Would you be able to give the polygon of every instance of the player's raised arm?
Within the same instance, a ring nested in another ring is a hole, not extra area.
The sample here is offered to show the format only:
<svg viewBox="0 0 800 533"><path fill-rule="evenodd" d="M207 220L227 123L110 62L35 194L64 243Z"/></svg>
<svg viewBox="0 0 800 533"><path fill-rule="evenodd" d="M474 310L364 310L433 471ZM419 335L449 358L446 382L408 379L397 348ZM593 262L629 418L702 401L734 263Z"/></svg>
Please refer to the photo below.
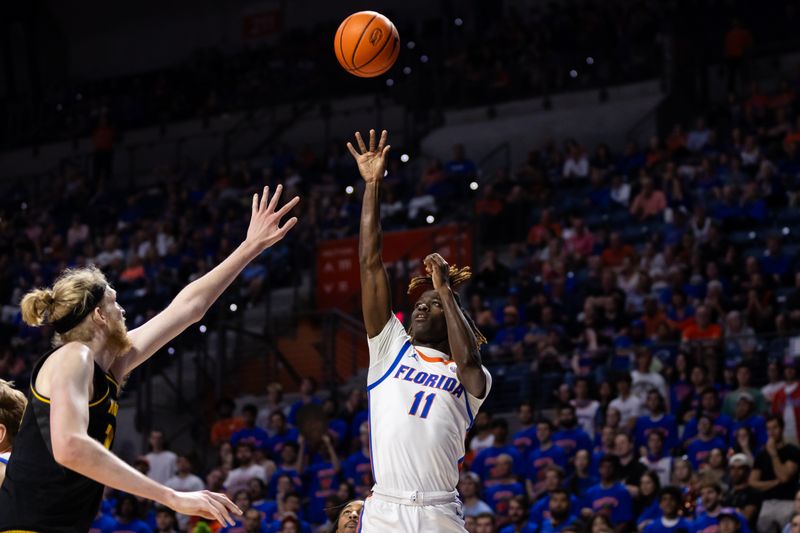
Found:
<svg viewBox="0 0 800 533"><path fill-rule="evenodd" d="M300 201L297 196L277 210L283 186L278 185L273 196L269 200L269 188L265 187L261 198L257 193L253 195L251 218L245 240L220 264L205 275L186 286L175 298L166 309L146 323L130 332L133 348L112 366L111 371L117 378L122 378L190 325L200 320L212 305L245 267L265 250L281 240L298 221L295 216L280 226L281 220Z"/></svg>
<svg viewBox="0 0 800 533"><path fill-rule="evenodd" d="M391 316L391 296L388 278L381 256L382 248L382 232L380 222L380 191L386 167L386 160L390 147L386 144L389 135L384 129L376 148L376 136L374 130L370 130L369 150L358 132L354 135L360 150L355 149L351 142L346 145L358 164L359 172L366 183L361 214L359 241L359 254L362 297L362 309L366 331L370 339L381 332Z"/></svg>
<svg viewBox="0 0 800 533"><path fill-rule="evenodd" d="M225 496L206 491L187 493L179 493L150 479L124 462L88 435L90 391L94 363L89 347L76 342L67 345L52 356L59 371L51 373L50 381L43 388L49 392L50 402L50 433L49 440L55 462L86 477L113 488L161 503L181 513L217 520L224 525L235 525L231 514L241 515L241 511Z"/></svg>
<svg viewBox="0 0 800 533"><path fill-rule="evenodd" d="M455 298L449 279L449 265L439 254L435 253L426 257L424 261L426 269L431 276L434 288L438 293L444 311L451 356L457 365L457 373L460 381L468 392L477 398L482 399L486 393L486 377L482 368L478 341L474 333Z"/></svg>

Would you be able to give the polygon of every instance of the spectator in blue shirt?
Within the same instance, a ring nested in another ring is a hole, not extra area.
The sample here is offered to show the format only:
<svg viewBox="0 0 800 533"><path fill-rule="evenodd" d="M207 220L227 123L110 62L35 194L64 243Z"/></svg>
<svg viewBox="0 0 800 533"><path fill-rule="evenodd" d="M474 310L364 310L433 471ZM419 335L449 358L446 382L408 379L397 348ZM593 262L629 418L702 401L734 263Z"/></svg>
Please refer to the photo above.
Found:
<svg viewBox="0 0 800 533"><path fill-rule="evenodd" d="M545 468L544 493L531 507L529 511L529 520L540 525L542 521L550 516L550 493L555 490L563 487L564 481L564 471L557 466L551 465ZM580 509L583 505L580 499L572 495L570 499L572 509Z"/></svg>
<svg viewBox="0 0 800 533"><path fill-rule="evenodd" d="M288 442L296 442L298 438L299 434L296 428L289 428L286 417L282 411L274 411L269 418L269 423L271 435L268 440L266 446L266 450L273 460L278 460L284 445Z"/></svg>
<svg viewBox="0 0 800 533"><path fill-rule="evenodd" d="M139 502L135 496L128 494L121 494L118 499L117 508L117 516L115 526L110 530L114 533L120 532L131 533L152 533L152 529L143 521L137 518L139 515Z"/></svg>
<svg viewBox="0 0 800 533"><path fill-rule="evenodd" d="M112 517L108 515L103 513L100 509L95 519L92 523L90 527L90 533L111 533L116 525L116 521Z"/></svg>
<svg viewBox="0 0 800 533"><path fill-rule="evenodd" d="M643 533L689 533L691 528L690 522L679 515L679 511L683 502L683 494L679 488L673 486L663 487L660 493L659 501L659 505L662 515L658 518L653 520L644 526Z"/></svg>
<svg viewBox="0 0 800 533"><path fill-rule="evenodd" d="M698 469L700 465L705 462L713 449L718 448L723 450L727 449L725 441L715 435L712 425L711 416L704 414L698 418L697 426L699 434L690 442L686 448L687 455L694 469Z"/></svg>
<svg viewBox="0 0 800 533"><path fill-rule="evenodd" d="M349 456L342 462L342 472L345 479L353 485L356 495L360 496L369 494L373 484L372 473L370 458L370 438L369 434L368 423L364 422L360 428L360 449Z"/></svg>
<svg viewBox="0 0 800 533"><path fill-rule="evenodd" d="M512 497L508 502L508 524L500 529L498 533L536 533L537 529L535 525L528 522L526 498L522 495Z"/></svg>
<svg viewBox="0 0 800 533"><path fill-rule="evenodd" d="M492 432L494 436L494 441L492 445L478 453L471 465L470 469L477 474L484 480L494 477L492 471L500 455L509 455L513 460L515 474L521 474L524 467L524 461L514 446L507 444L508 430L508 423L503 418L499 418L492 421Z"/></svg>
<svg viewBox="0 0 800 533"><path fill-rule="evenodd" d="M739 513L734 509L730 508L725 508L721 507L722 488L717 482L710 480L705 480L700 485L700 498L704 511L696 516L695 520L691 524L691 533L714 533L719 529L720 519L723 514L729 514L735 517L739 522L741 528L739 533L750 533L751 530L744 516Z"/></svg>
<svg viewBox="0 0 800 533"><path fill-rule="evenodd" d="M538 446L538 442L536 438L536 426L533 417L533 407L526 402L519 405L518 412L518 421L520 425L520 429L512 437L512 444L517 450L522 457L527 457L530 452L534 447Z"/></svg>
<svg viewBox="0 0 800 533"><path fill-rule="evenodd" d="M589 451L584 450L579 450L575 453L573 468L573 474L567 481L567 486L572 494L576 495L579 498L584 498L588 489L597 484L599 480L596 476L592 475L590 471L591 456Z"/></svg>
<svg viewBox="0 0 800 533"><path fill-rule="evenodd" d="M288 418L288 422L293 425L295 425L298 411L306 405L313 404L321 404L320 400L315 395L317 387L316 381L312 378L306 377L302 379L300 386L300 399L295 402L291 405Z"/></svg>
<svg viewBox="0 0 800 533"><path fill-rule="evenodd" d="M327 519L325 508L327 498L337 493L341 470L340 463L331 438L329 434L323 434L321 447L318 454L304 472L309 500L308 507L308 518L311 523L318 524L324 523Z"/></svg>
<svg viewBox="0 0 800 533"><path fill-rule="evenodd" d="M705 413L711 420L714 433L724 441L726 441L730 438L733 421L728 417L722 414L720 410L719 393L712 387L707 387L701 391L699 412L694 418L688 421L685 427L683 437L684 442L690 441L698 432L698 426L700 415Z"/></svg>
<svg viewBox="0 0 800 533"><path fill-rule="evenodd" d="M256 425L258 410L256 406L252 404L247 404L242 409L242 413L245 427L237 431L231 436L231 444L234 449L241 442L246 442L251 444L255 450L265 450L270 439L266 431Z"/></svg>
<svg viewBox="0 0 800 533"><path fill-rule="evenodd" d="M585 505L592 513L604 514L608 517L617 532L622 533L627 527L627 523L632 519L632 500L627 488L618 481L619 459L612 455L606 455L600 461L599 467L600 481L596 486L590 489L587 493Z"/></svg>
<svg viewBox="0 0 800 533"><path fill-rule="evenodd" d="M760 259L761 270L764 275L771 277L773 281L780 284L786 281L792 265L792 259L782 253L780 236L772 235L767 240L767 249L764 255Z"/></svg>
<svg viewBox="0 0 800 533"><path fill-rule="evenodd" d="M748 428L750 432L755 438L756 447L759 449L766 444L767 440L766 422L764 417L756 413L756 403L752 395L746 392L740 394L735 406L734 417L731 439L733 439L738 429L742 427Z"/></svg>
<svg viewBox="0 0 800 533"><path fill-rule="evenodd" d="M666 409L665 400L659 391L655 390L651 390L647 393L646 400L646 407L650 414L649 415L641 416L637 419L634 432L635 445L639 448L647 446L648 435L652 432L659 432L663 437L665 449L670 450L678 446L678 428L676 420L672 415L666 414Z"/></svg>
<svg viewBox="0 0 800 533"><path fill-rule="evenodd" d="M523 486L513 475L513 459L508 454L501 454L497 459L493 474L493 479L487 480L486 484L485 497L486 502L492 507L500 523L505 523L508 515L508 502L513 496L523 495L525 491Z"/></svg>
<svg viewBox="0 0 800 533"><path fill-rule="evenodd" d="M526 461L526 481L527 491L530 499L534 500L543 492L544 468L550 465L558 466L564 472L567 467L567 456L563 449L555 445L551 440L553 429L553 424L547 419L542 419L536 425L537 429L536 431L539 444L529 455Z"/></svg>
<svg viewBox="0 0 800 533"><path fill-rule="evenodd" d="M463 144L456 144L453 148L453 158L445 164L444 169L445 174L452 187L457 187L476 177L477 173L477 167L473 161L466 157Z"/></svg>
<svg viewBox="0 0 800 533"><path fill-rule="evenodd" d="M547 516L542 519L536 533L560 533L568 526L575 525L578 519L574 512L572 499L567 491L562 488L558 488L550 492L549 496Z"/></svg>
<svg viewBox="0 0 800 533"><path fill-rule="evenodd" d="M558 412L560 429L552 437L554 444L562 448L570 459L572 458L577 450L582 450L591 451L592 447L592 443L589 435L578 426L578 421L575 406L568 404L560 405Z"/></svg>
<svg viewBox="0 0 800 533"><path fill-rule="evenodd" d="M156 508L155 515L155 524L156 526L155 533L177 533L178 529L177 517L174 511L167 507L160 506ZM260 524L261 516L259 512L259 522Z"/></svg>

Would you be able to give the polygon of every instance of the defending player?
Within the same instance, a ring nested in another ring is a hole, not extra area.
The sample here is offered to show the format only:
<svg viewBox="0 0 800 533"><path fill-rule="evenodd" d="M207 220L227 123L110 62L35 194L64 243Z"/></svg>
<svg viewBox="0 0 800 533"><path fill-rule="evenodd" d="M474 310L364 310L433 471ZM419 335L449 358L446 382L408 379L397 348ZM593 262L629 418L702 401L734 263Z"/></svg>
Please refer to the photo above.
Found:
<svg viewBox="0 0 800 533"><path fill-rule="evenodd" d="M5 475L6 468L12 449L14 439L18 431L26 403L25 395L20 391L14 388L12 383L0 379L0 485L2 485Z"/></svg>
<svg viewBox="0 0 800 533"><path fill-rule="evenodd" d="M371 129L368 150L360 134L355 133L360 153L348 142L348 148L358 163L359 170L366 183L361 218L359 249L364 320L369 339L370 361L368 384L372 468L375 482L372 497L367 500L362 513L359 531L367 533L397 532L422 533L465 532L462 507L456 493L459 465L465 454L464 441L466 433L491 387L491 374L480 364L479 345L484 339L460 307L452 285L469 278L469 269L451 269L439 254L431 254L424 260L429 277L412 279L409 291L429 283L433 288L420 295L413 309L412 324L408 333L392 312L389 281L381 257L381 230L379 216L379 195L389 149L385 130L376 148L375 132Z"/></svg>
<svg viewBox="0 0 800 533"><path fill-rule="evenodd" d="M135 368L202 316L249 262L284 237L298 220L292 217L281 228L280 221L299 200L295 198L276 211L281 192L279 187L269 202L267 187L261 197L254 195L250 222L245 240L218 266L183 289L165 310L143 325L127 333L124 322L125 312L116 301L116 291L109 287L103 274L94 267L64 271L51 289L31 291L23 299L21 305L24 322L36 326L50 322L56 331L55 348L44 355L32 369L30 396L0 493L0 531L20 530L50 533L87 531L99 508L104 485L163 504L180 513L218 520L223 525L234 524L231 514L242 514L224 495L203 491L185 493L172 490L151 480L122 461L109 451L113 443L118 403L119 383Z"/></svg>

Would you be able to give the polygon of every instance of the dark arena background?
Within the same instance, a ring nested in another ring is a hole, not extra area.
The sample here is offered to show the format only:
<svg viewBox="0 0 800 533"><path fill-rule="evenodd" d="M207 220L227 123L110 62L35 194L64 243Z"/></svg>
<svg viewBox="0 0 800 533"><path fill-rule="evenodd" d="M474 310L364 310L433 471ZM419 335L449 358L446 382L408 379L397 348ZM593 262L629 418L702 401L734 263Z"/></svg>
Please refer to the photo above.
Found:
<svg viewBox="0 0 800 533"><path fill-rule="evenodd" d="M129 377L121 395L114 453L148 476L177 490L223 491L247 513L232 527L175 514L153 502L107 489L92 532L332 532L343 504L367 496L372 488L366 382L369 357L361 312L358 237L364 183L346 146L356 131L388 130L392 147L381 195L382 248L397 314L407 325L414 302L405 289L431 251L474 274L459 290L463 306L488 340L480 356L494 378L491 392L468 433L458 488L469 533L800 532L800 391L797 384L800 352L800 2L793 0L340 0L73 2L32 0L5 4L0 22L0 377L28 393L33 365L50 347L52 328L29 328L21 319L20 298L32 288L49 286L65 267L99 266L116 290L130 331L155 315L188 283L202 276L233 251L246 234L253 192L283 183L285 200L299 194L298 224L286 238L250 263L205 315ZM376 10L390 18L400 34L400 55L388 73L369 79L351 75L337 63L332 41L341 20L360 10Z"/></svg>

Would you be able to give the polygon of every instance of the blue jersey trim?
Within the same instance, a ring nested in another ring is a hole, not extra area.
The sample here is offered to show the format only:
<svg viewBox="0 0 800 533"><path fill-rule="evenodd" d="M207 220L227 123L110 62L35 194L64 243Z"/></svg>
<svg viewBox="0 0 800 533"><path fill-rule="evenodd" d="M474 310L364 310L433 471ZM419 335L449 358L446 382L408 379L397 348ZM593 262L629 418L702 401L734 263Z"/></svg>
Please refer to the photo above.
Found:
<svg viewBox="0 0 800 533"><path fill-rule="evenodd" d="M0 457L0 463L8 465L6 464L8 464L8 460L4 458Z"/></svg>
<svg viewBox="0 0 800 533"><path fill-rule="evenodd" d="M468 430L472 427L474 420L474 418L469 403L468 394L465 388L464 390L464 394L467 412L469 419L469 424L467 430Z"/></svg>
<svg viewBox="0 0 800 533"><path fill-rule="evenodd" d="M392 364L383 376L376 381L372 384L367 386L367 390L369 391L376 387L389 376L399 363L402 357L410 346L410 341L406 341L401 348L394 360Z"/></svg>

